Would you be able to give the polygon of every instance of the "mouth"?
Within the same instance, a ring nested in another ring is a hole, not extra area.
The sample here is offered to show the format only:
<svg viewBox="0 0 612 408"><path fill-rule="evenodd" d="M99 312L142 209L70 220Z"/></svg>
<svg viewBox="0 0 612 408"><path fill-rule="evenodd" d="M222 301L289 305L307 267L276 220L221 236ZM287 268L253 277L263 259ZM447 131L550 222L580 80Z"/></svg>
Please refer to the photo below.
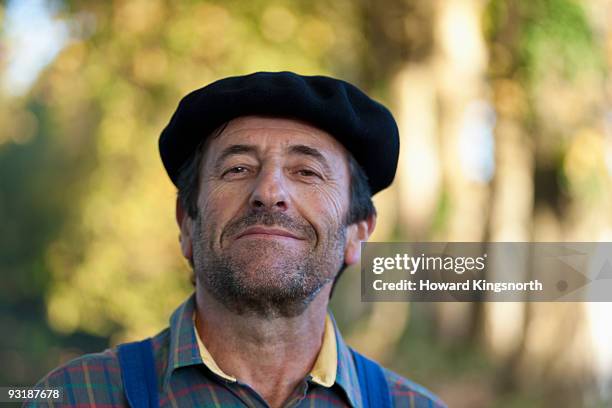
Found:
<svg viewBox="0 0 612 408"><path fill-rule="evenodd" d="M264 238L262 239L270 238L275 239L279 238L299 240L304 240L288 231L282 229L276 228L256 227L252 227L248 228L236 236L236 240L243 238Z"/></svg>

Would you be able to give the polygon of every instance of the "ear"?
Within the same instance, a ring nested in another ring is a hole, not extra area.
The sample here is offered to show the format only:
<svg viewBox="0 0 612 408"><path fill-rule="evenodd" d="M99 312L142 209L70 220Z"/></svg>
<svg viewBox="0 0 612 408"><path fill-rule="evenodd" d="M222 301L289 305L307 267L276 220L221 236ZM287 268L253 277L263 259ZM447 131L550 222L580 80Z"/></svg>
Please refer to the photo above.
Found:
<svg viewBox="0 0 612 408"><path fill-rule="evenodd" d="M346 265L352 265L360 261L361 253L361 242L368 240L374 229L376 224L376 215L374 214L366 219L350 225L347 229L347 241L345 251L345 259L344 261Z"/></svg>
<svg viewBox="0 0 612 408"><path fill-rule="evenodd" d="M177 223L179 227L180 231L179 239L182 253L184 257L188 260L191 265L193 257L193 221L188 215L185 209L183 208L179 198L177 196L175 214Z"/></svg>

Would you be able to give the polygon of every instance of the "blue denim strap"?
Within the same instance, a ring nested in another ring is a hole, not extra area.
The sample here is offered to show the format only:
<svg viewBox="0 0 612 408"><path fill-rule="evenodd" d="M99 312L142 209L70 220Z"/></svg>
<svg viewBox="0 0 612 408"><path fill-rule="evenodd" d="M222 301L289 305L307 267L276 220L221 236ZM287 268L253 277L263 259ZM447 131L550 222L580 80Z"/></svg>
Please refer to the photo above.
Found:
<svg viewBox="0 0 612 408"><path fill-rule="evenodd" d="M121 376L125 394L130 407L135 408L159 408L157 388L157 380L155 370L155 364L151 339L149 338L142 341L118 345L118 356L121 369Z"/></svg>
<svg viewBox="0 0 612 408"><path fill-rule="evenodd" d="M356 368L363 405L364 408L372 408L376 407L383 408L391 408L392 406L390 390L384 373L380 365L351 349Z"/></svg>

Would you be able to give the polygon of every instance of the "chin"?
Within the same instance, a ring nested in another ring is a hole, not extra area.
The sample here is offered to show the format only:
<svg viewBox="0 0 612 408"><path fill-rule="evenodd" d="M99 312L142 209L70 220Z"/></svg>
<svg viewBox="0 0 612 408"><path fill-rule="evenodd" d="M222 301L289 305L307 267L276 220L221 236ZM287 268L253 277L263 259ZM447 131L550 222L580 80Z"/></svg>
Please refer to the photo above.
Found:
<svg viewBox="0 0 612 408"><path fill-rule="evenodd" d="M262 262L250 262L242 267L242 272L243 278L249 286L284 287L286 282L293 281L301 277L300 267L291 262L291 267L286 261L280 262L277 260L262 260Z"/></svg>
<svg viewBox="0 0 612 408"><path fill-rule="evenodd" d="M245 241L237 245L233 245L227 253L226 256L235 262L245 264L245 267L252 264L256 268L263 269L267 266L272 267L280 265L294 265L298 262L304 262L309 253L304 247L300 247L272 241L268 242L249 242Z"/></svg>

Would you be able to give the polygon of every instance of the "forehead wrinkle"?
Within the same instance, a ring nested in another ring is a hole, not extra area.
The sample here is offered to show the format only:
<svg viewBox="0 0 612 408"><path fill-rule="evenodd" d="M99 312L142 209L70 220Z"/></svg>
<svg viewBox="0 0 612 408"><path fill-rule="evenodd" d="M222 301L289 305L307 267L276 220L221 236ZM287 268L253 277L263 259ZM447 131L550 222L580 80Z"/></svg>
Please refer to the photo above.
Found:
<svg viewBox="0 0 612 408"><path fill-rule="evenodd" d="M315 128L312 131L280 126L262 126L258 127L253 127L233 129L229 131L225 130L220 136L219 139L225 139L238 134L246 133L246 138L250 140L256 140L260 138L283 136L294 134L298 134L306 136L310 139L307 143L311 144L312 142L319 147L328 148L334 147L342 152L345 152L345 147L339 142L333 136L322 130ZM284 130L290 132L286 134L275 135L269 130ZM252 134L248 131L263 131L260 133ZM286 144L291 141L287 140L279 144ZM299 144L308 147L305 143L301 143ZM236 143L239 144L248 144L246 143ZM329 144L329 147L324 146Z"/></svg>
<svg viewBox="0 0 612 408"><path fill-rule="evenodd" d="M318 140L323 140L322 136L325 136L329 138L335 139L325 131L316 128L308 129L304 129L282 126L249 126L235 129L225 130L221 136L229 137L238 134L243 133L247 133L251 131L264 131L256 135L251 135L247 134L247 136L253 137L254 136L264 136L270 135L270 132L265 132L271 130L282 130L287 131L293 133L301 134L306 136L313 137Z"/></svg>

